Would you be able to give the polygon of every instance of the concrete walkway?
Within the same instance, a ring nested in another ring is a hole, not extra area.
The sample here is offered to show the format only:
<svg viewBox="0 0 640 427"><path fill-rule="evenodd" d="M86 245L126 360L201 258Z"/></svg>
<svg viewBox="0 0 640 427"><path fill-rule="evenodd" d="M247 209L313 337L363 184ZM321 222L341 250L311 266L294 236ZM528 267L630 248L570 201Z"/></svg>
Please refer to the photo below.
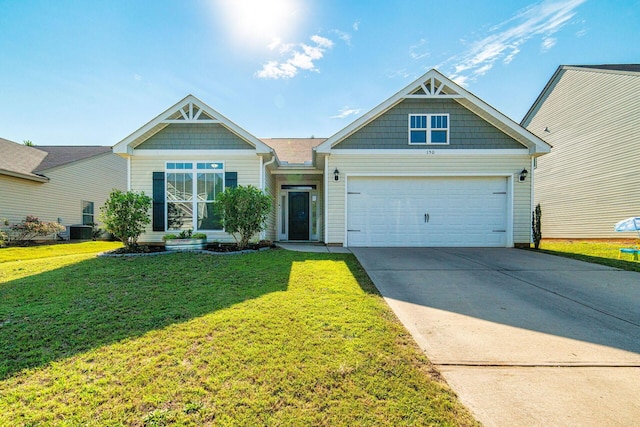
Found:
<svg viewBox="0 0 640 427"><path fill-rule="evenodd" d="M393 310L463 402L485 426L630 426L640 424L640 273L629 272L530 251L511 249L351 248Z"/></svg>
<svg viewBox="0 0 640 427"><path fill-rule="evenodd" d="M307 243L275 242L276 246L289 250L294 251L303 252L326 253L352 253L348 248L335 246L327 246L323 244L319 243Z"/></svg>

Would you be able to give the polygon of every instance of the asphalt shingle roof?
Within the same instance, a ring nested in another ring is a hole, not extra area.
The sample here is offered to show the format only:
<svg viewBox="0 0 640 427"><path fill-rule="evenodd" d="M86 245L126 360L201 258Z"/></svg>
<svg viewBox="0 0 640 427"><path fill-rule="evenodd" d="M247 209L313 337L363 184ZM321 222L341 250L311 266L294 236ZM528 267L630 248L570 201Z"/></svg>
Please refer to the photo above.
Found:
<svg viewBox="0 0 640 427"><path fill-rule="evenodd" d="M574 67L595 69L615 71L632 72L640 72L640 64L602 64L598 65L571 65Z"/></svg>
<svg viewBox="0 0 640 427"><path fill-rule="evenodd" d="M300 165L307 164L311 164L313 157L313 148L319 145L327 139L325 138L265 138L260 140L275 151L278 158L282 163Z"/></svg>
<svg viewBox="0 0 640 427"><path fill-rule="evenodd" d="M59 166L106 153L111 152L111 147L101 146L45 146L31 147L8 140L0 138L0 173L4 172L21 175L25 177L44 178L42 172L57 166Z"/></svg>

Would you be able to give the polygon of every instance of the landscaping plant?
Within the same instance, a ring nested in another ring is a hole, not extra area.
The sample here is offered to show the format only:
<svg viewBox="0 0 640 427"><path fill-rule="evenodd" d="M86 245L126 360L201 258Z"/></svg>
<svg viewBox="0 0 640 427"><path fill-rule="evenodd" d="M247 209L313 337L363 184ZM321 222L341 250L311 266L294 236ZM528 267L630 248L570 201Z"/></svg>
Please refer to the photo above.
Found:
<svg viewBox="0 0 640 427"><path fill-rule="evenodd" d="M4 230L0 229L0 248L6 247L7 246L9 241L9 237L7 233ZM9 225L9 221L7 219L3 218L1 219L0 220L0 224L4 224L4 226L8 226Z"/></svg>
<svg viewBox="0 0 640 427"><path fill-rule="evenodd" d="M271 208L271 197L265 194L259 189L251 185L247 186L239 186L235 188L229 188L217 196L215 204L218 213L221 217L222 223L225 231L233 236L241 250L246 248L251 238L257 233L265 229L265 224Z"/></svg>
<svg viewBox="0 0 640 427"><path fill-rule="evenodd" d="M28 214L25 219L19 223L10 225L11 232L13 235L13 240L22 241L26 242L38 237L43 237L51 234L65 231L67 227L55 222L48 222L39 220L39 218Z"/></svg>
<svg viewBox="0 0 640 427"><path fill-rule="evenodd" d="M541 224L541 217L542 217L540 204L537 204L533 213L532 218L532 228L534 245L535 249L539 249L540 243L542 239Z"/></svg>
<svg viewBox="0 0 640 427"><path fill-rule="evenodd" d="M105 204L101 209L101 219L105 226L106 230L110 232L126 246L130 250L137 245L137 240L144 230L146 225L151 222L149 212L152 203L152 199L144 194L144 192L138 193L130 191L124 192L117 190L113 190Z"/></svg>

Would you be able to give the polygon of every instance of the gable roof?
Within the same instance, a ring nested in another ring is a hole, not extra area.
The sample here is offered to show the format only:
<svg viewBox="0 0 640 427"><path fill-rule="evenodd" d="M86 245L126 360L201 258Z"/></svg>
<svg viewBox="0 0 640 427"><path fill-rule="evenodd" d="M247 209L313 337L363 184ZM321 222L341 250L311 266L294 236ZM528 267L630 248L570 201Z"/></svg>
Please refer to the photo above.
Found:
<svg viewBox="0 0 640 427"><path fill-rule="evenodd" d="M12 176L42 182L48 181L47 177L33 173L42 162L47 155L47 153L38 149L1 138L0 139L0 152L2 152L2 156L0 156L0 174Z"/></svg>
<svg viewBox="0 0 640 427"><path fill-rule="evenodd" d="M640 64L603 64L601 65L560 65L556 70L534 102L521 121L521 126L527 126L542 103L547 97L555 86L562 75L568 70L598 72L604 74L621 74L640 77Z"/></svg>
<svg viewBox="0 0 640 427"><path fill-rule="evenodd" d="M114 153L121 154L132 154L134 148L172 123L217 123L255 147L258 154L272 153L272 149L258 139L200 100L193 95L189 95L163 112L146 124L113 146Z"/></svg>
<svg viewBox="0 0 640 427"><path fill-rule="evenodd" d="M313 149L320 144L324 142L327 138L261 138L263 142L274 149L275 153L281 164L288 165L311 165L313 162Z"/></svg>
<svg viewBox="0 0 640 427"><path fill-rule="evenodd" d="M330 153L332 148L343 140L406 99L414 98L431 99L452 99L488 122L528 148L531 154L542 154L550 151L551 146L494 108L448 78L435 69L431 69L425 74L411 83L367 113L362 116L343 129L332 136L316 148L317 153Z"/></svg>
<svg viewBox="0 0 640 427"><path fill-rule="evenodd" d="M0 151L3 155L0 158L0 174L12 176L42 182L46 182L50 179L41 173L54 167L64 165L99 155L111 152L111 148L104 146L37 146L39 147L28 146L4 139L0 137Z"/></svg>
<svg viewBox="0 0 640 427"><path fill-rule="evenodd" d="M585 68L597 70L622 71L620 72L640 72L640 64L602 64L598 65L582 65L560 66L566 68L566 67Z"/></svg>
<svg viewBox="0 0 640 427"><path fill-rule="evenodd" d="M38 172L84 159L107 153L111 153L111 147L105 146L40 146L36 148L47 153L47 155L34 171Z"/></svg>

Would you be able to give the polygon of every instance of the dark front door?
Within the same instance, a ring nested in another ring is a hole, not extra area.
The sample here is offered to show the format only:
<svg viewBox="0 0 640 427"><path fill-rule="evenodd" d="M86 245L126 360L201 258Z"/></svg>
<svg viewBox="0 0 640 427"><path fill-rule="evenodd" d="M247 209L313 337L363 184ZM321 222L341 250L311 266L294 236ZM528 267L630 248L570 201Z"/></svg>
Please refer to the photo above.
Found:
<svg viewBox="0 0 640 427"><path fill-rule="evenodd" d="M289 192L288 206L289 204L288 215L289 230L288 237L289 240L309 240L309 192Z"/></svg>

